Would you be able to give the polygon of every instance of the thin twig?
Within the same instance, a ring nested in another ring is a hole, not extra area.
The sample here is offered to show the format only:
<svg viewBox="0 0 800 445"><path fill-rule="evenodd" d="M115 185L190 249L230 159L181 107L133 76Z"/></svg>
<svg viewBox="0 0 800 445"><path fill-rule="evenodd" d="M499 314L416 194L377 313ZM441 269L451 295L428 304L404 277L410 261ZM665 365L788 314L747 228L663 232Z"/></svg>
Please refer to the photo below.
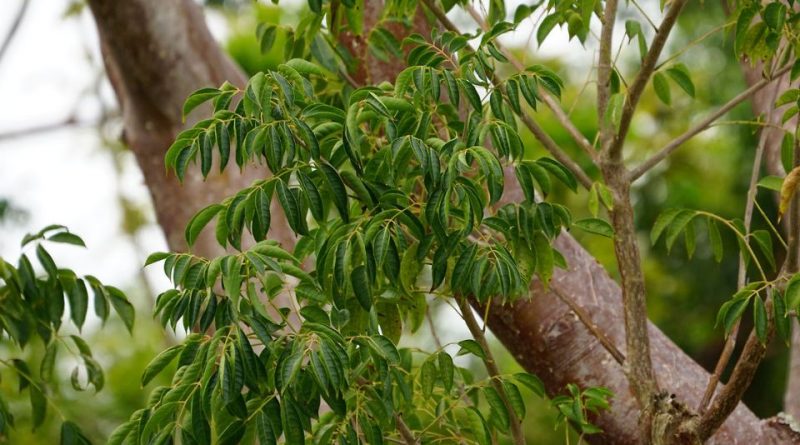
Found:
<svg viewBox="0 0 800 445"><path fill-rule="evenodd" d="M430 305L426 309L426 316L429 326L430 331L436 345L437 349L442 350L443 348L443 344L439 336L431 315L430 310Z"/></svg>
<svg viewBox="0 0 800 445"><path fill-rule="evenodd" d="M420 443L415 437L413 433L405 422L399 414L395 413L395 420L397 428L404 440L407 445L417 445Z"/></svg>
<svg viewBox="0 0 800 445"><path fill-rule="evenodd" d="M771 295L767 297L765 304L767 315L767 338L763 344L760 340L753 329L750 334L737 363L728 382L714 399L708 410L702 414L696 429L697 434L703 442L713 435L724 422L739 403L745 392L750 386L757 370L766 353L766 346L771 339L774 332L774 324ZM754 298L761 298L757 294Z"/></svg>
<svg viewBox="0 0 800 445"><path fill-rule="evenodd" d="M667 157L684 143L705 130L712 124L721 117L736 106L748 99L754 94L759 91L791 70L793 64L788 64L775 72L774 76L761 80L733 98L720 108L684 133L671 141L656 153L633 170L629 175L630 180L634 181Z"/></svg>
<svg viewBox="0 0 800 445"><path fill-rule="evenodd" d="M619 127L615 135L610 141L610 146L602 148L608 151L612 159L620 158L623 145L640 97L652 74L661 53L681 11L688 0L673 0L660 26L642 63L639 71L628 91L621 115ZM600 77L601 82L606 78ZM599 118L603 117L602 113Z"/></svg>
<svg viewBox="0 0 800 445"><path fill-rule="evenodd" d="M0 45L0 60L2 60L6 53L9 47L19 29L27 10L29 4L29 0L23 0L17 13L5 37Z"/></svg>
<svg viewBox="0 0 800 445"><path fill-rule="evenodd" d="M484 354L484 361L491 383L499 395L508 412L510 420L511 432L515 445L525 445L526 443L521 427L521 424L510 402L500 379L500 372L482 329L478 324L471 307L465 298L459 295L455 295L462 316L470 332L475 340L480 346Z"/></svg>
<svg viewBox="0 0 800 445"><path fill-rule="evenodd" d="M71 117L62 121L35 126L27 128L15 129L0 134L0 142L13 139L32 136L42 133L50 132L72 127L92 127L97 125L97 122L78 122L75 118Z"/></svg>
<svg viewBox="0 0 800 445"><path fill-rule="evenodd" d="M617 0L607 0L602 19L602 26L600 38L599 51L597 70L597 107L599 126L599 139L603 148L613 137L613 132L614 128L611 122L605 119L606 112L611 95L612 57L612 45L614 25L616 21L617 7L618 5Z"/></svg>

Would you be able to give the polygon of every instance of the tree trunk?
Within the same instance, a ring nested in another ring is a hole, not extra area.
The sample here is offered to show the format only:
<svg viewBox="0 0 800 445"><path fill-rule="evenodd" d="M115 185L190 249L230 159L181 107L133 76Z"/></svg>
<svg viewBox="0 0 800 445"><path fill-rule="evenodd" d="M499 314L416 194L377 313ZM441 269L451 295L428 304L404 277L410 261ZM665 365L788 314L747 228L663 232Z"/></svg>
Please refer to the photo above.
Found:
<svg viewBox="0 0 800 445"><path fill-rule="evenodd" d="M199 8L192 0L125 0L88 0L98 25L106 66L123 110L126 140L136 156L151 192L159 220L173 249L182 249L184 223L200 208L235 192L267 172L249 167L242 176L229 169L203 183L196 171L187 173L186 183L182 186L173 177L164 174L163 155L181 127L180 110L184 99L191 91L204 86L215 86L226 80L241 86L245 79L218 48L208 31ZM488 325L524 368L539 375L545 381L549 394L557 394L567 382L585 386L604 385L616 393L611 410L596 419L607 433L587 438L593 443L635 444L642 443L636 432L639 413L623 370L554 292L556 290L589 313L593 322L617 345L625 345L619 287L599 264L567 233L556 242L571 268L557 272L548 291L535 281L531 287L531 298L511 305L494 305L489 310ZM680 400L696 407L709 375L651 324L653 360L660 386L674 392ZM760 421L741 404L710 443L740 444L800 443L797 437L790 437L788 429L775 419ZM393 68L376 62L364 65L364 80L391 79L402 65L397 63ZM204 239L196 250L208 256L218 251L212 239ZM292 241L284 229L271 235L287 243ZM513 197L519 190L509 189L506 198Z"/></svg>
<svg viewBox="0 0 800 445"><path fill-rule="evenodd" d="M221 50L206 27L201 7L192 0L88 0L97 25L106 69L122 110L124 125L124 140L136 156L152 198L158 222L164 231L170 250L185 251L184 228L192 216L203 207L220 201L268 174L265 168L249 166L242 172L230 167L222 173L212 172L205 181L197 168L189 168L182 185L172 173L165 172L164 155L178 133L186 127L181 116L183 103L190 93L202 87L216 87L227 81L242 88L246 81L245 76ZM221 254L223 250L214 239L212 230L205 230L194 248L195 253L207 257ZM292 234L285 230L271 232L271 237L285 243L292 243ZM272 210L282 216L279 205L274 204ZM194 112L195 117L210 110L206 108Z"/></svg>

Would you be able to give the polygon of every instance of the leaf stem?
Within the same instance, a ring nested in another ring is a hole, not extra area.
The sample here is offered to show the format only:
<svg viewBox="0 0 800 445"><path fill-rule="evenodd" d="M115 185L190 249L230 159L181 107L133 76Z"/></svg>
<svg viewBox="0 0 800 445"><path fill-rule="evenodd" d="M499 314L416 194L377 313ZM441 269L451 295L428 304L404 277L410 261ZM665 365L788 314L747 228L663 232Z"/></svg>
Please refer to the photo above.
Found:
<svg viewBox="0 0 800 445"><path fill-rule="evenodd" d="M525 445L526 443L521 427L521 423L517 416L510 402L500 379L500 372L482 329L478 324L471 307L467 300L463 297L459 295L455 295L461 314L470 332L475 340L480 346L484 353L484 363L493 386L498 393L509 415L511 430L511 435L515 445Z"/></svg>

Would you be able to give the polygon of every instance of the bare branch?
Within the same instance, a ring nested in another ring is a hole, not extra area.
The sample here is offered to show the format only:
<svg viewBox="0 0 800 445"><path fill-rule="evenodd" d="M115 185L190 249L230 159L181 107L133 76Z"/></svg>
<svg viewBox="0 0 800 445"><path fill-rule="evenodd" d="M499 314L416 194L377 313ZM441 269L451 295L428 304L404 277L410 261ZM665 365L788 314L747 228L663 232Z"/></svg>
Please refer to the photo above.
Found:
<svg viewBox="0 0 800 445"><path fill-rule="evenodd" d="M782 75L790 71L792 64L788 64L775 72L772 77L761 80L733 98L713 113L691 128L681 135L671 141L655 154L633 170L629 175L630 180L634 181L667 157L684 143L693 137L709 128L714 122L736 106L748 99L753 95L774 81L779 79Z"/></svg>
<svg viewBox="0 0 800 445"><path fill-rule="evenodd" d="M767 341L762 344L753 330L751 332L729 380L714 400L708 411L702 414L696 431L702 442L712 436L734 410L749 387L760 364L766 354L766 346L772 337L774 330L774 320L772 316L772 298L768 297L765 304L768 317Z"/></svg>
<svg viewBox="0 0 800 445"><path fill-rule="evenodd" d="M5 37L0 45L0 60L2 60L15 36L19 29L27 10L30 0L23 0L17 13Z"/></svg>
<svg viewBox="0 0 800 445"><path fill-rule="evenodd" d="M62 121L35 126L27 128L17 129L11 130L4 133L0 133L0 142L2 142L13 139L27 137L73 127L89 127L96 126L99 122L81 122L72 117L70 117Z"/></svg>
<svg viewBox="0 0 800 445"><path fill-rule="evenodd" d="M406 444L407 445L418 445L419 441L417 440L408 426L402 418L400 414L395 413L395 422L398 429Z"/></svg>
<svg viewBox="0 0 800 445"><path fill-rule="evenodd" d="M669 35L673 28L681 11L688 0L674 0L657 31L650 48L643 61L639 72L628 90L620 121L619 129L613 139L609 141L610 146L603 145L603 149L608 151L612 159L620 158L623 145L640 97L652 74ZM598 79L605 81L604 76ZM601 119L604 114L599 114Z"/></svg>

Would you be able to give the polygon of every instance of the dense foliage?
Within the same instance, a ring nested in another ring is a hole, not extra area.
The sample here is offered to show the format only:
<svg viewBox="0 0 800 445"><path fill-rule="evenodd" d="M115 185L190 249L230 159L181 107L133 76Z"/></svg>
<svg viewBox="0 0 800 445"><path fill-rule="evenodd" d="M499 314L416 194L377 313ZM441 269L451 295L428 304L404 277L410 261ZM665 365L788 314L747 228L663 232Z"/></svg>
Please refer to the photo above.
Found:
<svg viewBox="0 0 800 445"><path fill-rule="evenodd" d="M130 332L134 322L134 309L123 293L115 287L105 285L91 275L80 277L70 269L58 267L45 246L46 243L63 243L84 246L82 239L62 226L52 225L22 239L22 247L34 247L36 259L46 275L38 276L27 253L21 255L16 266L0 258L0 298L2 305L0 312L0 325L6 341L14 348L22 352L34 341L42 341L46 350L38 362L26 360L25 356L1 357L0 363L13 370L19 380L18 390L29 392L33 428L40 426L46 418L49 402L49 386L57 382L56 361L59 352L75 357L78 363L71 372L70 383L74 390L83 391L90 387L99 392L105 384L104 374L88 343L78 335L65 333L61 330L67 307L71 323L80 331L86 321L90 301L88 289L92 289L94 313L103 324L113 309L120 317ZM80 428L56 407L63 421L61 432L62 443L88 443ZM4 399L0 397L0 434L5 435L8 428L15 426L14 415Z"/></svg>
<svg viewBox="0 0 800 445"><path fill-rule="evenodd" d="M543 395L543 385L531 374L495 375L478 382L441 347L430 352L397 347L404 328L413 333L423 323L429 298L453 298L471 320L467 298L481 303L493 298L513 299L523 295L534 272L545 284L564 259L550 245L560 231L574 226L610 236L610 226L599 218L573 222L566 207L536 197L548 195L555 182L574 190L578 182L564 166L552 159L524 160L514 112L521 113L523 100L535 108L541 89L560 95L561 80L544 66L533 66L505 81L494 79L495 64L507 62L491 42L515 25L502 21L472 50L466 36L436 31L430 40L415 34L406 39L409 66L393 84L359 88L341 83L335 72L334 50L320 33L323 15L313 14L300 25L288 48L298 55L314 55L320 64L295 57L271 72L256 74L242 90L228 84L198 91L186 100L185 115L204 102L213 102L214 115L181 134L166 155L166 164L181 179L194 160L206 176L215 162L222 169L263 161L274 174L224 201L201 210L187 226L186 239L191 245L205 226L215 218L217 242L239 252L210 260L189 254L154 254L147 263L160 261L177 288L160 295L155 308L164 324L215 333L190 335L185 343L161 353L146 370L143 384L177 357L179 365L171 386L157 389L148 405L115 433L111 442L120 443L128 436L159 442L178 435L186 442L208 443L213 435L222 443L236 443L246 434L256 435L262 443L274 443L282 435L288 443L303 443L307 431L317 443L383 442L387 437L466 438L477 443L491 443L491 435L506 434L525 414L521 386ZM606 406L606 390L575 390L554 400L567 420L586 433L597 432L585 415ZM298 240L293 251L265 239L273 221L271 203L275 197ZM505 162L512 165L527 197L524 202L502 204ZM481 333L478 338L460 341L461 353L472 353L494 366ZM387 51L401 55L401 45L385 29L375 28ZM262 49L269 50L277 29L261 28ZM416 5L399 5L391 14L408 14ZM247 248L242 234L246 229L257 243ZM484 104L477 89L488 91L489 103ZM331 411L319 416L322 400Z"/></svg>
<svg viewBox="0 0 800 445"><path fill-rule="evenodd" d="M557 26L566 26L570 37L583 42L590 36L593 17L603 14L600 1L553 2L519 7L510 15L502 1L490 1L485 30L466 35L449 28L435 2L388 1L377 24L365 31L363 2L309 0L309 10L295 29L262 24L257 33L262 52L272 52L279 41L285 62L253 76L243 88L229 84L198 90L185 101L183 117L212 113L180 134L166 154L166 168L181 180L192 167L204 175L263 163L273 173L225 200L202 209L186 226L185 238L190 247L212 221L217 242L231 253L211 259L188 253L153 253L146 264L161 263L174 288L159 294L154 310L163 327L187 332L186 339L155 356L140 379L143 387L167 370L175 369L171 383L154 389L147 404L114 432L109 443L320 443L449 442L491 444L502 438L520 443L519 421L526 416L524 391L545 396L544 385L530 373L501 374L472 310L527 297L532 280L548 286L555 269L569 266L552 242L563 232L575 229L613 239L616 230L601 216L618 208L619 188L603 170L604 180L593 180L573 159L554 149L551 157L532 158L520 135L522 121L547 148L555 143L530 118L549 100L560 100L565 85L555 70L540 63L518 69L498 40L536 12L546 10L535 34L540 45ZM26 254L16 267L0 260L3 332L21 349L36 335L47 347L40 364L34 367L19 358L4 362L20 376L19 390L29 390L35 428L44 419L47 388L58 348L76 350L82 361L70 378L75 389L103 388L103 373L80 336L59 337L66 296L73 324L80 330L86 318L89 287L94 291L94 311L103 322L113 307L130 330L134 311L120 290L57 267L40 243L35 253L46 274L38 278ZM788 343L791 317L800 307L800 278L791 267L781 270L774 252L792 249L776 223L758 206L763 229L751 230L752 207L744 219L722 217L703 210L670 209L660 215L651 230L652 243L663 239L669 251L683 234L685 251L691 258L697 247L697 221L705 222L705 238L716 261L722 260L725 231L736 241L743 266L739 290L721 306L716 319L726 336L735 333L745 314L750 314L755 336L763 346L775 331ZM793 82L800 73L793 51L798 15L781 3L742 2L735 12L735 54L773 65L768 77L789 72ZM429 349L403 346L402 337L420 329L434 300L457 308L473 337L459 342L456 356L470 354L485 364L487 378L478 378L440 343ZM602 432L589 417L609 407L610 391L571 385L551 402L565 422L582 435ZM343 32L363 37L377 60L403 59L406 65L394 82L362 87L348 75L355 61L338 39ZM780 193L779 217L790 210L799 179L797 129L783 138L784 179L770 175L757 184ZM688 66L671 58L654 68L649 83L665 107L673 103L672 84L693 99L697 92ZM630 124L630 84L616 67L609 74L609 96L598 126L618 129ZM401 39L392 31L397 24L410 28L418 7L445 24L426 35L412 33ZM551 197L587 188L589 218L575 219L565 204ZM651 50L640 22L625 22L625 43L635 46L644 61ZM83 242L60 226L51 226L23 241ZM777 100L786 123L797 114L800 90L788 89ZM63 422L63 443L86 441L75 423ZM295 245L279 245L270 235L288 228L296 238ZM652 166L651 159L626 174L627 187ZM14 423L11 411L0 402L0 431ZM587 156L597 163L603 143L595 139ZM508 197L509 181L519 185L521 197Z"/></svg>

